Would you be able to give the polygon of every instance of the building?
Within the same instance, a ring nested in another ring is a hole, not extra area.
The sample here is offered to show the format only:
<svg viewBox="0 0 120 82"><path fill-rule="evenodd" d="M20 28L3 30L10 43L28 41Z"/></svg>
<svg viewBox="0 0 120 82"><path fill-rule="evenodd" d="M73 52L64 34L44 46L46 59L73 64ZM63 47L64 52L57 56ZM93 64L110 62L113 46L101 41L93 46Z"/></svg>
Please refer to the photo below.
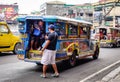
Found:
<svg viewBox="0 0 120 82"><path fill-rule="evenodd" d="M65 4L64 2L56 1L50 1L52 2L47 2L42 4L40 7L40 15L62 15L63 13L61 11L62 9L65 10L63 9Z"/></svg>
<svg viewBox="0 0 120 82"><path fill-rule="evenodd" d="M66 4L66 3L59 1L50 1L52 2L47 2L41 5L40 8L40 15L54 15L63 16L71 18L81 19L92 22L93 16L93 8L92 4L87 4L89 3L78 5Z"/></svg>
<svg viewBox="0 0 120 82"><path fill-rule="evenodd" d="M120 4L119 0L102 0L98 2L93 4L94 6L94 21L93 19L94 23L93 21L95 27L102 25L113 27L117 27L120 28L120 13L119 12L120 8Z"/></svg>
<svg viewBox="0 0 120 82"><path fill-rule="evenodd" d="M18 7L17 3L9 5L7 4L0 4L0 20L3 20L7 22L8 23L15 23L16 22L16 18L18 15Z"/></svg>
<svg viewBox="0 0 120 82"><path fill-rule="evenodd" d="M87 21L92 22L93 20L93 8L92 4L88 3L83 4L77 5L76 5L70 8L73 10L73 15L74 17L73 18L86 20Z"/></svg>

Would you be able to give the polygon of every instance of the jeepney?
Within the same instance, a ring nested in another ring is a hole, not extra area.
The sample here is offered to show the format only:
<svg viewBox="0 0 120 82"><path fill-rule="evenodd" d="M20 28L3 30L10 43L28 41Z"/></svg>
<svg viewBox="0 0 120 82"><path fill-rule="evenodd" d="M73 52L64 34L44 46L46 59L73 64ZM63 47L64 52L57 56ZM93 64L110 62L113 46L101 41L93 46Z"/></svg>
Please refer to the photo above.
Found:
<svg viewBox="0 0 120 82"><path fill-rule="evenodd" d="M40 21L41 19L44 23L44 33L47 33L48 31L48 25L50 24L54 24L55 26L55 30L58 34L59 35L58 37L56 53L56 61L69 60L68 63L72 66L74 66L76 63L76 59L79 59L84 58L88 56L92 56L94 58L92 59L97 59L99 55L100 48L99 47L99 42L90 38L91 37L90 32L92 25L92 23L82 20L80 20L69 18L57 16L23 16L25 17L20 17L18 18L19 24L19 31L21 34L21 38L23 43L22 43L21 47L18 51L18 58L25 61L30 62L35 62L36 64L40 64L41 58L42 55L40 50L30 50L31 32L31 28L32 30L35 21Z"/></svg>

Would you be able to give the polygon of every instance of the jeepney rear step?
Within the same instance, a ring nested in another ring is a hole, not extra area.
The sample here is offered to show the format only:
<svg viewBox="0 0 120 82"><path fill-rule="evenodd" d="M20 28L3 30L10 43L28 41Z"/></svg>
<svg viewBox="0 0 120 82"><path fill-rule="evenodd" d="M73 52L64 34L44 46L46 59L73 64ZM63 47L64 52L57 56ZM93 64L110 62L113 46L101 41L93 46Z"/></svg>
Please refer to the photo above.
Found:
<svg viewBox="0 0 120 82"><path fill-rule="evenodd" d="M25 58L24 61L29 62L31 62L36 63L36 62L40 63L41 62L41 58ZM70 59L69 58L67 55L66 57L56 58L56 62L60 62L59 61Z"/></svg>

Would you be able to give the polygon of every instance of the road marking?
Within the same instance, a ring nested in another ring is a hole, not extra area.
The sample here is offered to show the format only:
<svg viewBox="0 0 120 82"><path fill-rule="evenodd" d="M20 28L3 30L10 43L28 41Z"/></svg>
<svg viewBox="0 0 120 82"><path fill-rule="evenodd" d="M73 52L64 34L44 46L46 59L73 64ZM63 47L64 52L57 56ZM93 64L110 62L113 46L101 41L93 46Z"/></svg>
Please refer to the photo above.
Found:
<svg viewBox="0 0 120 82"><path fill-rule="evenodd" d="M99 71L94 73L91 75L80 81L78 82L85 82L90 79L96 76L102 72L103 72L108 69L119 63L120 63L120 60L104 68Z"/></svg>

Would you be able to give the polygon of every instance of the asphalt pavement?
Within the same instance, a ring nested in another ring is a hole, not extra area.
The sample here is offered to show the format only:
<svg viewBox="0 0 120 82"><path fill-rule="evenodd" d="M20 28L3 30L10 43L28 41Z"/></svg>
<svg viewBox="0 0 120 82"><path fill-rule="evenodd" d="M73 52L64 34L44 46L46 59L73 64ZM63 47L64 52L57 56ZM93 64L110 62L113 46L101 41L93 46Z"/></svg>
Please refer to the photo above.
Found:
<svg viewBox="0 0 120 82"><path fill-rule="evenodd" d="M92 57L90 57L83 59L77 61L77 65L75 67L71 67L68 65L62 62L57 63L58 69L60 73L60 77L59 78L55 78L51 77L52 72L53 74L53 70L51 66L51 64L49 67L47 71L48 78L44 79L40 77L40 74L42 74L42 67L40 66L35 65L37 64L21 61L17 59L16 55L12 54L6 54L4 57L4 54L0 55L0 82L79 82L89 76L95 73L112 64L119 60L120 60L120 54L119 56L120 50L120 48L101 48L100 53L99 59L95 60L92 59ZM103 78L100 75L99 80ZM98 81L98 78L95 78L95 81Z"/></svg>

